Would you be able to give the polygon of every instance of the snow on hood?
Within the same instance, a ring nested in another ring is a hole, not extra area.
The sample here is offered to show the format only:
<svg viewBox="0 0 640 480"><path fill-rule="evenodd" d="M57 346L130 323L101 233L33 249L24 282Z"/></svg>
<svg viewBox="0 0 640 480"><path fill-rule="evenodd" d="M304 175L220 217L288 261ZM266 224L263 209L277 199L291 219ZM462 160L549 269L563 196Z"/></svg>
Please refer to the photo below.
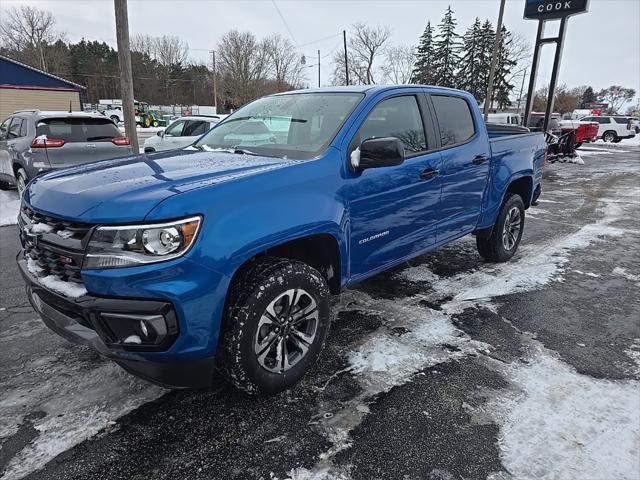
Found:
<svg viewBox="0 0 640 480"><path fill-rule="evenodd" d="M144 218L153 207L166 198L198 188L225 182L289 166L297 162L285 159L221 152L206 152L181 150L107 160L47 174L34 180L25 194L28 203L38 210L58 217L91 222L138 221Z"/></svg>

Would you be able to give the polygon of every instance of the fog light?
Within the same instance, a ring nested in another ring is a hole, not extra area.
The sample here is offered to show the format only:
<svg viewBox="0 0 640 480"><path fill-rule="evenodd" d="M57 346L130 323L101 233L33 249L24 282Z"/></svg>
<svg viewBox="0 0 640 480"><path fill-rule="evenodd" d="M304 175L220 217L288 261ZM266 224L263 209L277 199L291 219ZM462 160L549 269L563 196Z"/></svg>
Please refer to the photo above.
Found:
<svg viewBox="0 0 640 480"><path fill-rule="evenodd" d="M100 320L101 328L99 332L107 345L118 345L143 348L152 348L164 346L174 339L178 331L177 324L174 313L170 311L165 314L145 315L118 313L100 313Z"/></svg>

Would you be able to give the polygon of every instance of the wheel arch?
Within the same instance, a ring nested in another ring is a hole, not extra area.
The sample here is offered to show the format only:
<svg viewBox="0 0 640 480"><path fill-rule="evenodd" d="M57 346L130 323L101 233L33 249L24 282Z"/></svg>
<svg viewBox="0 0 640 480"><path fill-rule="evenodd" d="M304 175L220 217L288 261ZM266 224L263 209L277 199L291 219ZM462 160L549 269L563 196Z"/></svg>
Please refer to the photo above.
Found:
<svg viewBox="0 0 640 480"><path fill-rule="evenodd" d="M333 234L327 233L315 233L285 240L279 243L267 246L255 251L238 266L231 277L227 291L227 297L231 288L242 274L257 260L267 257L279 257L302 261L319 271L327 282L331 293L336 294L341 291L342 267L341 262L343 258L339 242Z"/></svg>

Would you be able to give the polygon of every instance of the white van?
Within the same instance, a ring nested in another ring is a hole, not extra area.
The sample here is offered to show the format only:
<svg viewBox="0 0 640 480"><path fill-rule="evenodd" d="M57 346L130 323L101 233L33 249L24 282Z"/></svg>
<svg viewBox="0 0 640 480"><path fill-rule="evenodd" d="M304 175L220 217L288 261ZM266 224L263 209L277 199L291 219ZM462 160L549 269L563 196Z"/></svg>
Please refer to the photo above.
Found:
<svg viewBox="0 0 640 480"><path fill-rule="evenodd" d="M488 113L488 123L502 124L515 125L521 125L521 116L516 113Z"/></svg>

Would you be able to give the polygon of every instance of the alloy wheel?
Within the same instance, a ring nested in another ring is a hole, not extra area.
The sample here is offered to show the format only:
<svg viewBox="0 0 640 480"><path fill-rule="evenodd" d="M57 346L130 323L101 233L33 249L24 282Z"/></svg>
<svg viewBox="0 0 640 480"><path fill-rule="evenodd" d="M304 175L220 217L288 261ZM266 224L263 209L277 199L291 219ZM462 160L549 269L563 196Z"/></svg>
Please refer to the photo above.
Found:
<svg viewBox="0 0 640 480"><path fill-rule="evenodd" d="M304 358L315 339L318 327L319 317L318 305L312 296L303 288L290 289L279 295L269 304L259 320L254 342L254 351L260 366L269 372L280 374L292 368Z"/></svg>
<svg viewBox="0 0 640 480"><path fill-rule="evenodd" d="M520 232L522 220L520 209L517 207L512 207L507 214L504 225L502 239L503 245L506 250L512 250L515 246Z"/></svg>

